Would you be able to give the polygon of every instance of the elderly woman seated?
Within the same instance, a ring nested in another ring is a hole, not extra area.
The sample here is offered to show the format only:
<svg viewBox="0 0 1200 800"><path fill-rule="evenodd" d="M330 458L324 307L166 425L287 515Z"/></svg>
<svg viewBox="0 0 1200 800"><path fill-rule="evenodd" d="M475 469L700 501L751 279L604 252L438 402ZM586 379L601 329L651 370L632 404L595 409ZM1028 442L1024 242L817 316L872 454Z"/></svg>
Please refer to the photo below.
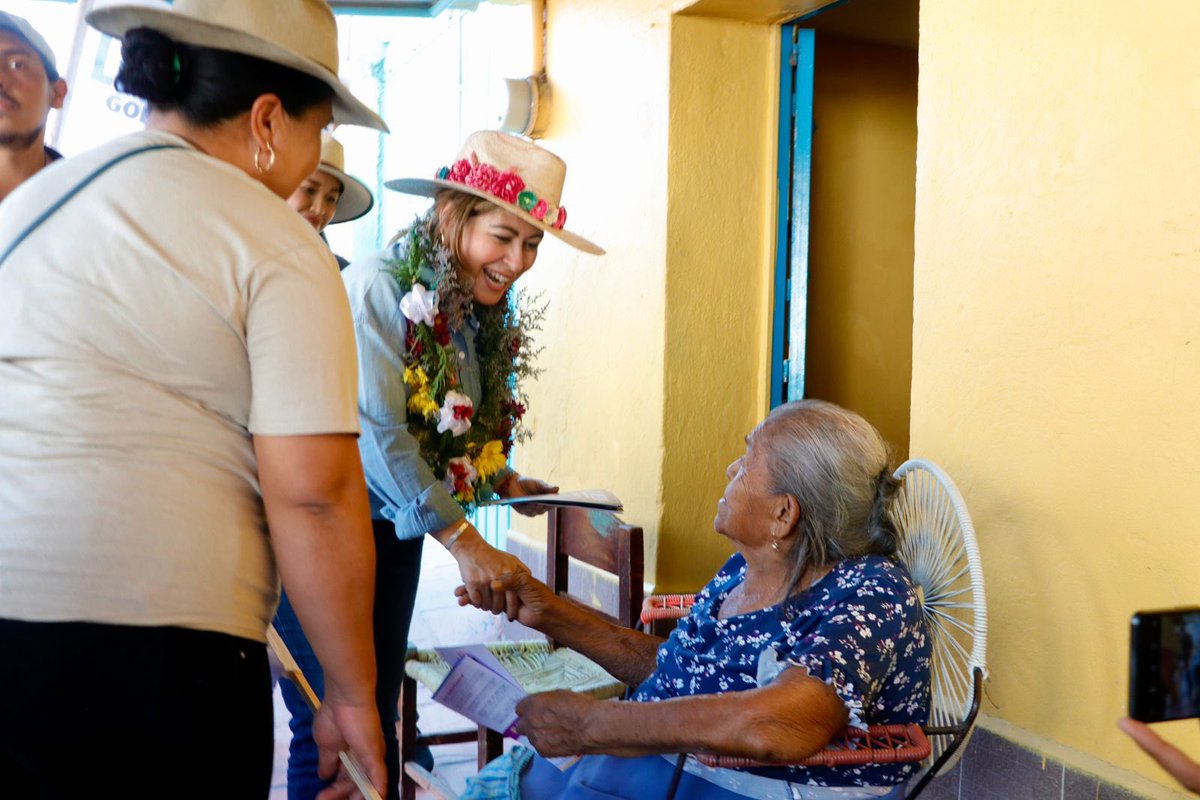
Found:
<svg viewBox="0 0 1200 800"><path fill-rule="evenodd" d="M821 749L848 725L924 722L928 716L930 648L917 597L905 567L895 557L899 538L887 512L897 486L889 471L887 445L863 418L829 403L807 400L778 407L746 439L746 452L726 469L729 482L717 507L713 528L737 550L697 597L695 605L666 640L615 626L556 596L546 586L522 573L496 583L508 591L519 621L594 659L613 675L637 687L631 701L599 701L566 690L534 695L521 702L518 728L538 752L520 748L486 768L468 789L467 797L575 798L664 796L674 774L675 752L735 755L773 763L795 762ZM891 796L916 767L911 763L835 768L782 766L741 770L709 769L689 758L676 795L681 798L871 798ZM546 759L574 754L584 756L565 770Z"/></svg>

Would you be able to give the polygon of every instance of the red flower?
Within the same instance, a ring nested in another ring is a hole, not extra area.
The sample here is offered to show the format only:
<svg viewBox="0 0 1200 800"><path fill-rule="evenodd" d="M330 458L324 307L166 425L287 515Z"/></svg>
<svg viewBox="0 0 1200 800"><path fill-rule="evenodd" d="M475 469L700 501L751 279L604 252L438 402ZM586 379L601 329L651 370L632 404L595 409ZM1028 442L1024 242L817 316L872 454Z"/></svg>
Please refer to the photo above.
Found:
<svg viewBox="0 0 1200 800"><path fill-rule="evenodd" d="M565 224L567 217L567 211L565 207L559 206L558 215L553 227L562 230Z"/></svg>
<svg viewBox="0 0 1200 800"><path fill-rule="evenodd" d="M519 402L508 400L504 401L504 414L514 420L518 420L522 419L526 412L526 407Z"/></svg>
<svg viewBox="0 0 1200 800"><path fill-rule="evenodd" d="M548 210L548 205L545 200L539 200L530 211L530 213L535 219L542 220Z"/></svg>
<svg viewBox="0 0 1200 800"><path fill-rule="evenodd" d="M469 420L472 418L474 409L470 406L462 405L457 405L453 407L454 419L464 419Z"/></svg>
<svg viewBox="0 0 1200 800"><path fill-rule="evenodd" d="M500 174L496 168L488 164L479 164L466 177L465 184L473 188L490 192Z"/></svg>
<svg viewBox="0 0 1200 800"><path fill-rule="evenodd" d="M423 352L423 342L416 338L413 327L409 326L406 330L406 350L414 356L419 358Z"/></svg>
<svg viewBox="0 0 1200 800"><path fill-rule="evenodd" d="M497 175L489 191L498 198L511 204L516 204L518 194L525 189L525 182L513 170Z"/></svg>
<svg viewBox="0 0 1200 800"><path fill-rule="evenodd" d="M468 474L466 468L460 463L449 463L448 469L453 479L455 492L461 493L466 491L471 488L467 480Z"/></svg>
<svg viewBox="0 0 1200 800"><path fill-rule="evenodd" d="M451 167L447 176L447 180L460 183L465 183L472 170L472 164L466 159L460 159Z"/></svg>
<svg viewBox="0 0 1200 800"><path fill-rule="evenodd" d="M434 319L433 334L436 342L440 345L444 347L449 345L451 337L448 325L448 320L444 313L439 312Z"/></svg>

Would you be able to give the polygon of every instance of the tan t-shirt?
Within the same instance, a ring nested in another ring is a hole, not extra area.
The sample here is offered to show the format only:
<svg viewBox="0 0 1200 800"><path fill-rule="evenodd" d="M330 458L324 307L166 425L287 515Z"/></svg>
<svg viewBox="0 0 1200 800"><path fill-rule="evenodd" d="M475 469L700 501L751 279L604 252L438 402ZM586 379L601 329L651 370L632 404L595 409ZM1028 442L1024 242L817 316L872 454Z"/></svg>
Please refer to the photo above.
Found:
<svg viewBox="0 0 1200 800"><path fill-rule="evenodd" d="M36 621L83 621L196 628L262 640L277 598L277 581L265 526L251 436L357 432L355 351L348 304L333 256L307 223L261 184L228 164L200 153L175 136L147 130L46 168L0 204L0 253L42 211L114 155L153 142L186 146L133 156L96 179L46 221L0 267L0 617Z"/></svg>

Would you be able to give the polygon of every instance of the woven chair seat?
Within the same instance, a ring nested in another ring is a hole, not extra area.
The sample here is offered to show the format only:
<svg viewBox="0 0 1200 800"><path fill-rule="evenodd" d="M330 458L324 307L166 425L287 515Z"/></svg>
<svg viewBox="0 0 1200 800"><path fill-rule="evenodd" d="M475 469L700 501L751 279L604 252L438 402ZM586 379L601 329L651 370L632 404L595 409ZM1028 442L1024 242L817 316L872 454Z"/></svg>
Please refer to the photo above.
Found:
<svg viewBox="0 0 1200 800"><path fill-rule="evenodd" d="M490 643L486 646L529 694L567 688L599 699L607 699L620 696L626 687L594 662L569 648L552 648L547 641L535 640L531 641ZM432 691L436 690L449 673L450 665L433 650L421 650L411 654L405 664L406 674Z"/></svg>

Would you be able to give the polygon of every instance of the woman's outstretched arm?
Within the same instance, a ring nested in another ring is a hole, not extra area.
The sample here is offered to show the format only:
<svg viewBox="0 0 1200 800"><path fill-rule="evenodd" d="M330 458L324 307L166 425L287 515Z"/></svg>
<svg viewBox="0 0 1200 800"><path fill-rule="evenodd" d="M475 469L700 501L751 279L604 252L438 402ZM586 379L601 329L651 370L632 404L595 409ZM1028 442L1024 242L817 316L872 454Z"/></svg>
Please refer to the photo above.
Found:
<svg viewBox="0 0 1200 800"><path fill-rule="evenodd" d="M610 623L597 615L554 594L548 586L527 573L516 573L503 576L492 583L493 594L506 594L510 599L509 608L513 607L512 598L516 597L518 610L515 619L526 626L542 632L561 644L579 652L596 662L618 680L636 686L653 672L656 662L656 652L663 639ZM461 606L471 603L464 586L455 590Z"/></svg>

